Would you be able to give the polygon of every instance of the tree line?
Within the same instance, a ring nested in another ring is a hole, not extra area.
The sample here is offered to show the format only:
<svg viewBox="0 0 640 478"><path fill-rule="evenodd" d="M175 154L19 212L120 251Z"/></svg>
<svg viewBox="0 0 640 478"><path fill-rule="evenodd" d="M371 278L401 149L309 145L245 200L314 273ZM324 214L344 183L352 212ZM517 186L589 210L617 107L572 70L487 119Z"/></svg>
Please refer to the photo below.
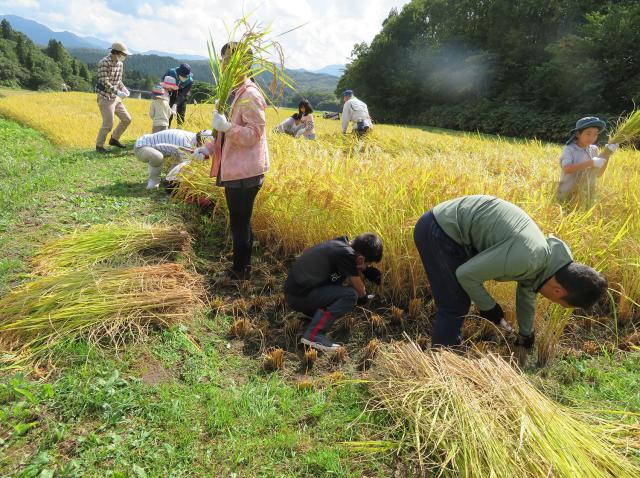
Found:
<svg viewBox="0 0 640 478"><path fill-rule="evenodd" d="M614 117L631 110L640 97L640 59L637 46L640 42L640 3L633 1L560 0L551 2L539 0L413 0L400 11L393 9L385 21L381 31L370 44L362 43L354 47L352 58L338 84L336 94L349 87L368 103L372 115L377 121L422 124L511 135L528 135L557 140L564 138L567 127L579 117L592 114Z"/></svg>
<svg viewBox="0 0 640 478"><path fill-rule="evenodd" d="M92 91L92 76L86 64L72 57L59 41L52 39L45 48L38 47L24 34L14 30L5 18L0 23L0 85L25 88L35 90L49 89L60 91L64 89L82 91Z"/></svg>

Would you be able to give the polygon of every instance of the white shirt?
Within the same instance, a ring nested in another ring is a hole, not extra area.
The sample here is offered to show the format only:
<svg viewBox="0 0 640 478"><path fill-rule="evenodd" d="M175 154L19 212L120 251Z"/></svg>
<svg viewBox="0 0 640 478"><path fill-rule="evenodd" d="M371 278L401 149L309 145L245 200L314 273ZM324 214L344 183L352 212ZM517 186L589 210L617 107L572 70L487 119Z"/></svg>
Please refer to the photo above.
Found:
<svg viewBox="0 0 640 478"><path fill-rule="evenodd" d="M179 147L192 149L196 147L196 133L178 129L171 129L151 134L146 134L139 138L134 145L134 149L145 147L151 147L161 152L165 156L170 156L179 157L183 154Z"/></svg>
<svg viewBox="0 0 640 478"><path fill-rule="evenodd" d="M364 121L364 125L369 127L373 126L370 118L367 105L363 102L354 96L352 96L349 100L344 103L342 114L342 132L346 134L349 122L357 123L359 121Z"/></svg>

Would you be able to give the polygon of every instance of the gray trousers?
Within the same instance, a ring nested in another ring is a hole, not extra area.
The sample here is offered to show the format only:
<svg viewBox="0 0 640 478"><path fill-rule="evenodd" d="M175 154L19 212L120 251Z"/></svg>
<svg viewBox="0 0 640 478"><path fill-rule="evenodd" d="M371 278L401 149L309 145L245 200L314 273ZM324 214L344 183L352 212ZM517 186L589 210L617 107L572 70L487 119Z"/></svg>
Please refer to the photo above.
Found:
<svg viewBox="0 0 640 478"><path fill-rule="evenodd" d="M334 319L341 317L355 308L357 301L357 293L353 287L337 285L328 285L313 289L307 296L297 296L286 294L286 299L289 306L294 310L302 313L310 317L314 316L318 309L323 309L331 314Z"/></svg>

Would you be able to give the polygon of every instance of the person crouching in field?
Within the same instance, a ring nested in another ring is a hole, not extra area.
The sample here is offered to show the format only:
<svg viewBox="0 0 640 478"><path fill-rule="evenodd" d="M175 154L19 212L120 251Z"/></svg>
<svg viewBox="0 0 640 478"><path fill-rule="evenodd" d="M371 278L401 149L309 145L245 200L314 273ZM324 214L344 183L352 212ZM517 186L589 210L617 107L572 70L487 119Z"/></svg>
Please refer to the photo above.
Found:
<svg viewBox="0 0 640 478"><path fill-rule="evenodd" d="M113 127L114 115L119 116L119 124L111 134L109 145L124 149L125 147L119 140L131 122L131 117L121 100L129 96L129 91L122 82L123 68L123 62L129 54L127 47L123 44L117 42L112 44L110 54L100 60L97 65L96 84L97 100L102 119L102 125L96 139L96 152L105 153L109 151L103 147L107 137Z"/></svg>
<svg viewBox="0 0 640 478"><path fill-rule="evenodd" d="M169 96L167 90L173 87L171 83L162 82L157 84L152 91L152 95L153 95L150 106L149 115L152 120L152 133L163 131L168 129L172 113L171 108L169 105Z"/></svg>
<svg viewBox="0 0 640 478"><path fill-rule="evenodd" d="M595 304L607 290L608 284L604 276L589 266L574 262L569 247L562 241L552 236L547 238L533 220L519 207L496 197L483 195L461 197L437 205L418 220L414 230L414 240L426 272L437 309L432 340L433 346L457 346L461 344L461 326L473 300L482 317L509 331L511 327L505 320L504 312L484 287L485 281L517 282L516 313L519 330L515 344L530 349L534 343L534 320L537 293L564 307L588 308Z"/></svg>
<svg viewBox="0 0 640 478"><path fill-rule="evenodd" d="M189 158L192 151L203 160L208 153L203 144L212 138L211 131L207 130L196 133L178 129L171 129L141 136L134 144L134 153L137 159L148 164L148 176L147 189L155 189L160 185L162 168L164 163L164 157L172 157L174 166L183 159Z"/></svg>
<svg viewBox="0 0 640 478"><path fill-rule="evenodd" d="M251 226L251 220L255 199L262 186L265 174L269 168L269 157L266 132L266 112L267 104L258 86L248 76L241 77L233 93L229 120L215 109L212 121L212 128L218 132L214 144L210 146L213 154L211 177L216 177L216 184L224 188L229 214L233 245L233 265L225 274L228 279L241 281L250 279L253 236ZM223 72L229 63L236 48L237 43L227 43L221 50ZM252 64L253 53L247 52L247 58L238 59L243 64Z"/></svg>
<svg viewBox="0 0 640 478"><path fill-rule="evenodd" d="M560 164L562 172L557 191L557 200L566 201L578 197L584 198L586 204L590 204L595 196L596 181L606 170L608 159L598 156L598 148L596 144L599 133L607 127L605 122L596 117L586 117L577 121L576 126L572 131L560 158ZM612 153L618 148L618 144L607 144L606 148Z"/></svg>
<svg viewBox="0 0 640 478"><path fill-rule="evenodd" d="M312 319L300 341L304 344L322 351L332 351L340 347L325 336L336 319L354 309L356 305L365 303L369 298L363 280L363 276L379 286L381 278L381 271L369 265L378 262L382 259L383 247L381 239L375 234L365 233L350 241L346 236L327 241L305 250L292 266L284 286L284 291L287 303L293 310L300 312ZM342 285L347 280L348 286Z"/></svg>
<svg viewBox="0 0 640 478"><path fill-rule="evenodd" d="M305 130L305 125L301 121L301 117L299 113L295 113L289 117L284 120L272 130L276 133L280 133L289 135L297 138L303 134Z"/></svg>
<svg viewBox="0 0 640 478"><path fill-rule="evenodd" d="M315 130L315 126L313 114L313 108L308 100L301 100L298 106L298 113L300 117L300 121L304 128L302 134L303 137L308 140L315 140L316 136Z"/></svg>
<svg viewBox="0 0 640 478"><path fill-rule="evenodd" d="M363 135L369 132L373 125L369 114L367 105L355 96L353 90L346 90L342 93L344 104L342 114L342 133L346 134L350 121L354 124L352 132L358 135Z"/></svg>

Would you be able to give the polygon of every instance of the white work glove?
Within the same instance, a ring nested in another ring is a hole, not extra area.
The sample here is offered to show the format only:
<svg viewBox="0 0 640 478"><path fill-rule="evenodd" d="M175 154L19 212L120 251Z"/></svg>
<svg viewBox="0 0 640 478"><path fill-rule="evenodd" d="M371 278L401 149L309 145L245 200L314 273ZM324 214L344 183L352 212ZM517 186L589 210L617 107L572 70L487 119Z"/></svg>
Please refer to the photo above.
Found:
<svg viewBox="0 0 640 478"><path fill-rule="evenodd" d="M602 168L606 162L606 160L605 158L597 157L595 158L593 158L593 166L597 168Z"/></svg>
<svg viewBox="0 0 640 478"><path fill-rule="evenodd" d="M168 181L174 181L176 180L179 173L181 171L183 167L187 165L191 162L189 160L185 160L180 163L172 168L166 176L165 179Z"/></svg>
<svg viewBox="0 0 640 478"><path fill-rule="evenodd" d="M171 106L171 111L174 116L177 115L177 105L175 104Z"/></svg>
<svg viewBox="0 0 640 478"><path fill-rule="evenodd" d="M125 93L126 97L129 97L130 96L130 92L124 85L121 91L123 91Z"/></svg>
<svg viewBox="0 0 640 478"><path fill-rule="evenodd" d="M607 149L613 153L614 152L618 149L619 145L616 143L612 143L614 144L606 144L605 146Z"/></svg>
<svg viewBox="0 0 640 478"><path fill-rule="evenodd" d="M202 161L204 161L209 154L208 148L204 147L200 147L196 149L192 155L192 158Z"/></svg>
<svg viewBox="0 0 640 478"><path fill-rule="evenodd" d="M507 332L513 332L513 327L503 318L501 318L500 323L500 327Z"/></svg>
<svg viewBox="0 0 640 478"><path fill-rule="evenodd" d="M128 96L125 91L119 90L116 92L116 96L120 98L126 98Z"/></svg>
<svg viewBox="0 0 640 478"><path fill-rule="evenodd" d="M233 124L227 120L227 118L216 111L214 111L212 122L212 129L225 133L233 127Z"/></svg>

